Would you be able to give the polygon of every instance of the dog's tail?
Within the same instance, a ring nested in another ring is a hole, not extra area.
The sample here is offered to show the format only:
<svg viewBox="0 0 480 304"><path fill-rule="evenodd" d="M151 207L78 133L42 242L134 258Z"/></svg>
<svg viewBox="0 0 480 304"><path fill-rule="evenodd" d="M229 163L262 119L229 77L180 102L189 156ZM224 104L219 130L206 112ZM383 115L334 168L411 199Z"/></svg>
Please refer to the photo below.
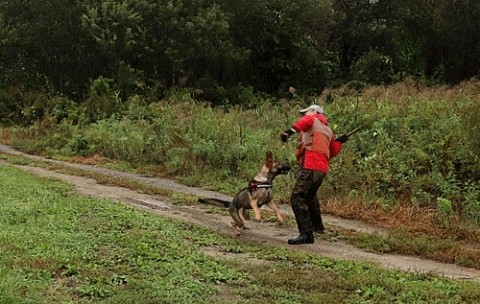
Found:
<svg viewBox="0 0 480 304"><path fill-rule="evenodd" d="M228 208L229 207L231 202L230 201L214 198L199 198L198 200L200 203L207 204L215 206Z"/></svg>

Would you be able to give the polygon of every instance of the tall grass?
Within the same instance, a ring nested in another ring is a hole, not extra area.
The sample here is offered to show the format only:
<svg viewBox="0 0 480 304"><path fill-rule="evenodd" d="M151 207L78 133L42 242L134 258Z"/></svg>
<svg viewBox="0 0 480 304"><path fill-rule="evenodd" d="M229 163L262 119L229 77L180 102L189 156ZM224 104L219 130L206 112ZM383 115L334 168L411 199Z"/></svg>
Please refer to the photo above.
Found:
<svg viewBox="0 0 480 304"><path fill-rule="evenodd" d="M362 95L354 97L344 93L336 96L334 104L339 113L344 108L354 105L356 110L366 117L370 115L376 118L370 128L354 137L338 161L334 163L333 178L336 188L342 188L344 194L351 188L373 194L376 197L387 197L394 201L410 202L423 207L436 207L445 212L458 211L480 223L478 204L480 200L478 183L480 179L479 144L477 132L473 131L478 123L480 106L476 99L480 90L477 82L462 84L454 88L439 88L435 91L407 83L401 86L371 89ZM349 125L348 119L342 125Z"/></svg>
<svg viewBox="0 0 480 304"><path fill-rule="evenodd" d="M383 208L390 209L400 203L435 209L446 214L463 217L476 225L480 224L480 139L478 123L480 108L477 100L480 90L480 82L473 80L454 87L429 88L409 81L392 86L370 88L363 92L349 91L344 88L326 91L316 101L324 106L332 127L336 134L344 133L366 122L370 123L346 143L342 152L332 163L331 170L323 187L322 198L340 197L363 200L365 204L381 202ZM37 123L23 128L11 128L9 139L14 146L32 152L50 155L83 156L100 155L113 160L128 162L138 167L155 166L163 175L177 178L186 183L229 192L233 192L244 185L249 178L257 172L262 163L266 151L271 150L278 159L294 163L295 138L283 145L279 139L279 133L298 118L298 109L312 102L308 100L289 100L259 99L255 108L229 107L214 107L197 101L186 91L180 91L156 103L144 103L141 97L135 96L126 102L111 116L91 122L71 115L57 123L57 117L47 116ZM278 180L278 198L286 200L294 178L290 176Z"/></svg>

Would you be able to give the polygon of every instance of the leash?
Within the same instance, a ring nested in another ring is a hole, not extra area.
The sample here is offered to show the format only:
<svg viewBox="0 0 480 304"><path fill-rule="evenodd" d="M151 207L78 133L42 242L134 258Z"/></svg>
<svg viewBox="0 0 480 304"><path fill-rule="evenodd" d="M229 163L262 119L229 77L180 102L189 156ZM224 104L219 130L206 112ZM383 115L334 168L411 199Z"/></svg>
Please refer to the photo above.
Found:
<svg viewBox="0 0 480 304"><path fill-rule="evenodd" d="M359 126L345 134L345 135L347 138L363 129L369 126L377 119L373 118L365 122Z"/></svg>

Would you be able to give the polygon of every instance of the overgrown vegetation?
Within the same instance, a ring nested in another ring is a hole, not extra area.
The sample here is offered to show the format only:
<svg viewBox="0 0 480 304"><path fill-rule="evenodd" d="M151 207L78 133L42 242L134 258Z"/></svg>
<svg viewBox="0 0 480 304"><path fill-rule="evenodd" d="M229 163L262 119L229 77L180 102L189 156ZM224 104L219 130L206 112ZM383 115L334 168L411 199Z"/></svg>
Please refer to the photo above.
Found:
<svg viewBox="0 0 480 304"><path fill-rule="evenodd" d="M478 303L480 296L477 283L454 281L429 275L387 271L365 263L337 261L318 256L243 242L211 232L188 223L175 221L103 200L80 197L72 192L70 187L53 179L39 178L4 164L0 169L2 192L0 199L0 211L3 215L0 220L2 253L0 259L0 270L2 274L0 302L5 303L210 303L318 303L455 303ZM208 254L212 250L222 251L228 259L213 257ZM254 259L256 263L244 263Z"/></svg>
<svg viewBox="0 0 480 304"><path fill-rule="evenodd" d="M361 201L367 208L369 204L379 205L387 212L400 203L435 210L443 215L444 221L435 216L431 224L450 230L451 217L463 218L467 224L477 227L480 222L480 176L478 119L480 111L476 98L480 89L479 81L470 81L455 87L438 87L434 89L407 82L388 87L375 87L361 93L353 91L329 91L316 100L293 100L257 99L257 107L246 110L239 106L224 108L213 107L195 100L185 91L180 91L166 99L155 103L145 104L140 96L134 96L125 105L106 117L92 120L83 109L74 107L60 112L52 111L25 127L15 127L3 130L12 145L25 151L51 156L100 156L177 178L185 183L233 193L258 170L266 150L272 150L278 159L294 162L293 155L295 140L283 145L278 139L278 134L296 119L299 107L312 102L323 103L336 134L346 132L367 121L367 126L347 143L343 152L332 163L331 171L322 192L323 199L341 197ZM286 199L292 178L286 178L278 188L286 190L278 197ZM97 102L110 103L109 93Z"/></svg>
<svg viewBox="0 0 480 304"><path fill-rule="evenodd" d="M331 180L335 182L333 190L346 194L349 190L355 198L372 192L377 197L389 198L401 203L413 204L420 207L434 208L444 214L449 215L457 214L463 217L473 220L477 226L480 222L478 204L480 197L478 183L480 179L479 168L479 137L476 126L480 109L476 100L480 88L478 82L468 82L456 87L440 87L435 89L417 88L411 83L405 83L386 88L374 88L357 97L339 98L339 102L333 102L332 108L343 126L351 125L355 118L345 119L352 106L359 107L353 111L376 117L369 130L358 134L348 145L343 154L333 165ZM447 221L438 225L449 225Z"/></svg>

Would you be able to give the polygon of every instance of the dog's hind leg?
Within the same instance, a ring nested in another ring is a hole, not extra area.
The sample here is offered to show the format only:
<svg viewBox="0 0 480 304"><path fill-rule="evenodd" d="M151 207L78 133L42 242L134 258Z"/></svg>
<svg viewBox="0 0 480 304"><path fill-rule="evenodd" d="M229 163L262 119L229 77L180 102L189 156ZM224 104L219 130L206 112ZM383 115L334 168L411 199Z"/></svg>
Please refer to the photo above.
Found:
<svg viewBox="0 0 480 304"><path fill-rule="evenodd" d="M247 209L242 209L242 215L244 219L244 220L248 220L250 219L250 215Z"/></svg>
<svg viewBox="0 0 480 304"><path fill-rule="evenodd" d="M232 221L234 222L231 222L233 232L236 236L240 236L241 234L241 232L240 232L236 223L237 222Z"/></svg>
<svg viewBox="0 0 480 304"><path fill-rule="evenodd" d="M240 210L234 207L233 203L229 208L229 212L233 220L233 222L231 222L233 233L238 236L242 233L239 231L239 227L240 229L244 227L244 222L239 213Z"/></svg>

